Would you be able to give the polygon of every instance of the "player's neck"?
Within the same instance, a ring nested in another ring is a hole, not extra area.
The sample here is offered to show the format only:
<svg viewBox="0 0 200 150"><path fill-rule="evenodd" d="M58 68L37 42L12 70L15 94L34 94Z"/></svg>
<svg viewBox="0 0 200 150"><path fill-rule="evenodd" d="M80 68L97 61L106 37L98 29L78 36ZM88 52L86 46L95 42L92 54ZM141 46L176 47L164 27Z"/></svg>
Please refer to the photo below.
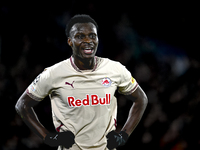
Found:
<svg viewBox="0 0 200 150"><path fill-rule="evenodd" d="M74 64L81 70L90 70L94 68L95 64L95 58L94 57L90 59L83 59L77 58L76 56L72 58L74 58Z"/></svg>

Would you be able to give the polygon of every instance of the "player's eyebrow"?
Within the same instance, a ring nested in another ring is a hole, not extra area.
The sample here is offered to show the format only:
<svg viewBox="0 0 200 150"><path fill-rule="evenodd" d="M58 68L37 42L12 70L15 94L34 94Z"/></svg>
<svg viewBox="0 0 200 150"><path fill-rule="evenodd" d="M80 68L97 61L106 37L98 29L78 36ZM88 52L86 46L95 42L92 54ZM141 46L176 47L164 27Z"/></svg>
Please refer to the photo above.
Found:
<svg viewBox="0 0 200 150"><path fill-rule="evenodd" d="M83 34L85 35L95 34L97 37L97 34L96 33L92 31L87 33L87 34L84 33L86 32L78 31L73 35Z"/></svg>

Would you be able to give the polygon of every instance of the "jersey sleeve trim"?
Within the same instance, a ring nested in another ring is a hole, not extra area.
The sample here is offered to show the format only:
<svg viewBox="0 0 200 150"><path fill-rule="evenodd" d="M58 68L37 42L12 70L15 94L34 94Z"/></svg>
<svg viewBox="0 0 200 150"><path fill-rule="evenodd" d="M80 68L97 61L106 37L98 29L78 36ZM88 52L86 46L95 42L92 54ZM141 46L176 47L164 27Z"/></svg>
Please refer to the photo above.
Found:
<svg viewBox="0 0 200 150"><path fill-rule="evenodd" d="M29 92L28 87L26 90L26 94L31 98L37 101L40 101L44 99L42 98L40 98L36 96Z"/></svg>
<svg viewBox="0 0 200 150"><path fill-rule="evenodd" d="M139 84L137 82L135 86L131 91L127 92L123 93L123 92L118 91L119 93L125 95L129 95L133 93L139 86Z"/></svg>

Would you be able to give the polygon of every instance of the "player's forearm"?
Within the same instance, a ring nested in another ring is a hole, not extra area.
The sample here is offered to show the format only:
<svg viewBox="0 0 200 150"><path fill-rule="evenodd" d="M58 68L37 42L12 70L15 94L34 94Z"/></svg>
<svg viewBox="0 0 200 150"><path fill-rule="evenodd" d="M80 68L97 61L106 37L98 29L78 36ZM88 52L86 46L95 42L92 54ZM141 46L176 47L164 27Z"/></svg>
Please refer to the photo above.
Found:
<svg viewBox="0 0 200 150"><path fill-rule="evenodd" d="M33 108L30 108L33 110L29 111L29 113L27 116L25 113L23 120L28 126L31 130L41 138L42 138L43 140L48 132L44 126L40 123L35 113L34 112Z"/></svg>
<svg viewBox="0 0 200 150"><path fill-rule="evenodd" d="M129 115L127 120L125 124L122 129L122 131L125 131L130 137L130 135L136 127L140 121L147 105L148 101L146 96L145 94L139 98L136 99L131 108L129 112Z"/></svg>
<svg viewBox="0 0 200 150"><path fill-rule="evenodd" d="M37 116L34 111L33 108L26 105L21 105L20 103L22 102L18 102L15 107L17 112L21 117L22 119L32 131L36 134L41 138L42 138L43 140L48 132L44 126L40 123L37 117Z"/></svg>

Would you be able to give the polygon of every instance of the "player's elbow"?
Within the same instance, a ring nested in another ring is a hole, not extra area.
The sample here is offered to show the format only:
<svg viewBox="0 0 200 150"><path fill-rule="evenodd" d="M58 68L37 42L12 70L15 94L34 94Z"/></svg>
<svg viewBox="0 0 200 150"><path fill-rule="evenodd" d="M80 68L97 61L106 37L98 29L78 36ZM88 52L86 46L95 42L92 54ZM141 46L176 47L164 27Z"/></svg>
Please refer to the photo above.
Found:
<svg viewBox="0 0 200 150"><path fill-rule="evenodd" d="M19 115L22 114L24 108L23 104L22 99L19 99L15 105L15 109L16 111Z"/></svg>
<svg viewBox="0 0 200 150"><path fill-rule="evenodd" d="M148 103L148 99L146 93L141 89L139 96L139 99L138 100L142 105L144 109L146 108Z"/></svg>
<svg viewBox="0 0 200 150"><path fill-rule="evenodd" d="M15 105L15 109L18 114L20 113L20 107L21 107L19 103L19 99Z"/></svg>
<svg viewBox="0 0 200 150"><path fill-rule="evenodd" d="M148 99L146 95L147 94L144 94L138 99L137 104L138 108L140 108L140 110L142 113L143 114L146 109L146 108L148 104Z"/></svg>
<svg viewBox="0 0 200 150"><path fill-rule="evenodd" d="M135 102L136 102L141 109L141 110L145 110L147 106L148 102L148 99L145 93L143 92L141 93L140 94L138 98L137 98Z"/></svg>
<svg viewBox="0 0 200 150"><path fill-rule="evenodd" d="M148 99L145 93L144 92L143 99L143 104L145 108L146 108L146 107L148 103Z"/></svg>

